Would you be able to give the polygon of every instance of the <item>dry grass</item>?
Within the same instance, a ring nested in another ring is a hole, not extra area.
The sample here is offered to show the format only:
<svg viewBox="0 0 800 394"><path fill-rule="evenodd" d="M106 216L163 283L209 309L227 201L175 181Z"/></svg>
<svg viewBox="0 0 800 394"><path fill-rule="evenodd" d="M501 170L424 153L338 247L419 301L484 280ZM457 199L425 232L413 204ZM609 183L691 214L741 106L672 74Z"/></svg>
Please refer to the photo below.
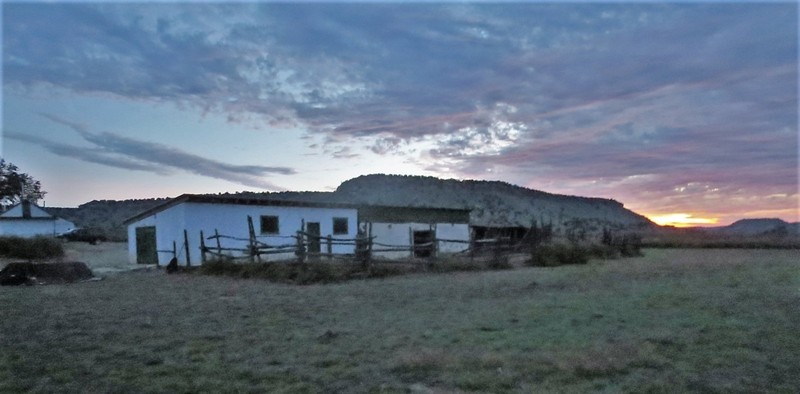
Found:
<svg viewBox="0 0 800 394"><path fill-rule="evenodd" d="M793 250L645 250L646 257L551 268L528 268L500 271L415 275L328 285L294 286L261 281L189 275L167 276L161 270L113 275L100 282L21 288L0 288L3 317L0 322L0 392L246 392L342 392L585 392L589 391L666 392L686 391L793 392L800 386L800 309L800 252Z"/></svg>
<svg viewBox="0 0 800 394"><path fill-rule="evenodd" d="M105 242L93 245L83 242L63 242L64 256L48 260L49 261L78 261L86 263L92 270L96 270L101 273L107 273L125 271L136 268L136 264L129 264L127 257L127 243L123 242ZM25 261L25 259L15 258L0 258L0 268L11 262L18 262Z"/></svg>
<svg viewBox="0 0 800 394"><path fill-rule="evenodd" d="M92 245L84 242L69 242L65 244L65 261L81 261L87 264L91 269L101 272L127 271L137 266L128 262L127 253L127 242L103 242L96 245Z"/></svg>

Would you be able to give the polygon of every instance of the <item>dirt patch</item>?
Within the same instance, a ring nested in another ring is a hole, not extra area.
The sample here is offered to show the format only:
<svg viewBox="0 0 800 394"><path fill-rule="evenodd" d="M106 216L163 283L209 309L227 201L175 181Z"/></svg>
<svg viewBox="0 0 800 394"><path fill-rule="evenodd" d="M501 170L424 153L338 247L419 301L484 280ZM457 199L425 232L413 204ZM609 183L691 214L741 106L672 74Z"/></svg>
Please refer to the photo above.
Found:
<svg viewBox="0 0 800 394"><path fill-rule="evenodd" d="M92 279L94 276L89 268L82 262L35 263L27 262L19 262L9 264L0 271L0 285L20 285L72 283Z"/></svg>

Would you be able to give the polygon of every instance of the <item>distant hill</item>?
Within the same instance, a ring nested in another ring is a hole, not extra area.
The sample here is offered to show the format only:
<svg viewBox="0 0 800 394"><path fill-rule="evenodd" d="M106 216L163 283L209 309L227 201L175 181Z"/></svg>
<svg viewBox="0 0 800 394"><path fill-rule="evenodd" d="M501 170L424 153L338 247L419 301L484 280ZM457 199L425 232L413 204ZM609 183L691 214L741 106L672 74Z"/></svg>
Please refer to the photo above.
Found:
<svg viewBox="0 0 800 394"><path fill-rule="evenodd" d="M732 248L789 248L796 249L800 248L800 223L788 223L780 219L744 219L723 227L690 227L686 228L662 227L655 231L644 234L644 245L651 247L675 247Z"/></svg>
<svg viewBox="0 0 800 394"><path fill-rule="evenodd" d="M472 209L471 224L482 226L516 226L529 227L534 220L541 222L551 222L558 227L581 223L600 229L605 226L623 229L633 229L654 226L648 219L627 209L615 200L553 194L496 181L487 181L442 179L431 177L387 175L365 175L343 182L334 193L348 201L381 205L405 205L419 207L438 207Z"/></svg>
<svg viewBox="0 0 800 394"><path fill-rule="evenodd" d="M615 200L553 194L495 181L485 181L442 179L431 177L391 175L365 175L344 182L333 192L295 192L263 193L243 192L228 195L276 199L325 202L340 202L373 205L452 208L472 210L471 221L473 225L505 227L529 227L534 220L540 223L552 223L557 232L562 232L568 228L581 230L588 234L597 233L606 228L621 230L638 230L655 228L654 224L646 218L627 209ZM155 199L114 201L106 200L89 202L76 208L47 208L51 213L72 221L80 227L96 228L104 232L112 239L126 240L126 229L122 224L124 220L168 200L168 198Z"/></svg>
<svg viewBox="0 0 800 394"><path fill-rule="evenodd" d="M781 235L800 234L800 223L789 223L781 219L775 218L761 218L759 219L743 219L735 222L727 226L710 229L710 231L721 234L730 235L742 235L746 236L761 235Z"/></svg>
<svg viewBox="0 0 800 394"><path fill-rule="evenodd" d="M430 177L374 174L362 176L344 182L333 192L237 193L249 197L324 202L338 202L375 205L471 209L471 224L479 226L506 227L529 227L534 220L540 223L552 223L557 231L563 231L568 228L580 229L587 233L598 233L604 228L623 230L639 230L652 228L657 226L643 216L624 208L623 204L615 200L553 194L496 181L459 180Z"/></svg>
<svg viewBox="0 0 800 394"><path fill-rule="evenodd" d="M709 228L681 229L657 226L646 218L625 208L620 202L608 199L553 194L496 181L458 180L429 177L374 174L362 176L344 182L333 192L224 193L220 195L302 201L352 203L356 204L467 209L471 210L471 224L478 226L509 227L529 227L533 222L553 224L556 235L565 233L568 229L582 232L589 236L597 235L604 228L620 231L638 231L655 244L685 244L725 242L734 244L745 238L756 241L777 240L779 245L788 242L794 246L800 234L800 223L788 223L780 219L743 219L725 227ZM166 198L117 201L110 200L92 201L75 208L46 208L53 214L74 222L77 226L98 229L113 240L125 241L127 236L123 220L170 200Z"/></svg>
<svg viewBox="0 0 800 394"><path fill-rule="evenodd" d="M110 200L96 200L83 204L76 208L46 208L47 211L54 215L73 222L79 227L95 229L104 234L111 240L118 241L127 241L127 228L122 224L124 220L159 204L166 202L168 198L157 198L155 199L136 199L120 201Z"/></svg>

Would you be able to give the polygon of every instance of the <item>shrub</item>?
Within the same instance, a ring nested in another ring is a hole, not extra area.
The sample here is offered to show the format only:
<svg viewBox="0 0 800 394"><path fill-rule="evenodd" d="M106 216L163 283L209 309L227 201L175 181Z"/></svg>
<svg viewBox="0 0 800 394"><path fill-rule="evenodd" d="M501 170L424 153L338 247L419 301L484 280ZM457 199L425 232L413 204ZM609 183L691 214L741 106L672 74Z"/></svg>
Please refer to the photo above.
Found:
<svg viewBox="0 0 800 394"><path fill-rule="evenodd" d="M14 258L33 260L64 257L64 250L61 241L49 237L39 236L32 238L25 238L14 236L4 236L0 238L0 256Z"/></svg>
<svg viewBox="0 0 800 394"><path fill-rule="evenodd" d="M534 266L553 266L558 265L555 256L554 249L553 245L549 244L541 245L531 249L531 259L526 262L527 265Z"/></svg>
<svg viewBox="0 0 800 394"><path fill-rule="evenodd" d="M408 269L395 265L387 264L373 264L366 277L373 278L383 278L400 275L407 273ZM357 277L357 273L351 272L352 276Z"/></svg>
<svg viewBox="0 0 800 394"><path fill-rule="evenodd" d="M622 242L619 246L619 250L622 257L635 257L643 255L641 251L642 243L642 237L637 234L628 234L622 238Z"/></svg>
<svg viewBox="0 0 800 394"><path fill-rule="evenodd" d="M487 262L486 267L491 270L495 270L510 269L514 267L509 261L507 254L502 256L498 256L492 259Z"/></svg>
<svg viewBox="0 0 800 394"><path fill-rule="evenodd" d="M242 270L242 266L228 261L218 260L206 262L200 266L199 271L200 273L209 275L230 276L239 276Z"/></svg>
<svg viewBox="0 0 800 394"><path fill-rule="evenodd" d="M568 245L564 244L545 244L533 249L531 253L531 258L527 264L533 266L557 266L567 264L586 264L589 259L589 250L581 246L572 244Z"/></svg>
<svg viewBox="0 0 800 394"><path fill-rule="evenodd" d="M288 265L290 272L290 279L292 283L303 285L318 283L329 283L343 280L347 278L347 272L340 266L328 263L296 263Z"/></svg>
<svg viewBox="0 0 800 394"><path fill-rule="evenodd" d="M589 258L589 254L587 249L579 245L560 245L557 249L556 257L560 264L584 264L588 263Z"/></svg>
<svg viewBox="0 0 800 394"><path fill-rule="evenodd" d="M587 248L588 254L594 257L602 259L615 259L619 258L621 254L618 248L610 245L600 244L593 244Z"/></svg>

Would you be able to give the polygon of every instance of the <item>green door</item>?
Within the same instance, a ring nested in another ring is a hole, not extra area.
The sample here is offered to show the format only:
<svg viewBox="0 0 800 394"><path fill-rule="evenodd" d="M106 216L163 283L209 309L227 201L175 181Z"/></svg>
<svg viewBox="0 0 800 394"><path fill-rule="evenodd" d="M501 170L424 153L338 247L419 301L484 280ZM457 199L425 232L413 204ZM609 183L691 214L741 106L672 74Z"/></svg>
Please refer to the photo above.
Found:
<svg viewBox="0 0 800 394"><path fill-rule="evenodd" d="M158 264L158 259L156 243L156 229L153 225L148 227L140 227L136 228L136 246L137 264Z"/></svg>
<svg viewBox="0 0 800 394"><path fill-rule="evenodd" d="M321 250L320 239L320 233L321 235L320 227L320 223L316 222L309 222L306 226L306 231L308 234L308 250L309 254L319 254Z"/></svg>

